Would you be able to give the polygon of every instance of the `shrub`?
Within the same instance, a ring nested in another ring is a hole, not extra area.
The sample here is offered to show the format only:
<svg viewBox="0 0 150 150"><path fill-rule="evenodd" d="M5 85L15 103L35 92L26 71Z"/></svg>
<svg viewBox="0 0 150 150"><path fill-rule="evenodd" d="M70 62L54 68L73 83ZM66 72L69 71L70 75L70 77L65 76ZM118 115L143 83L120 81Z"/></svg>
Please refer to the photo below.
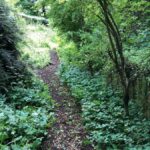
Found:
<svg viewBox="0 0 150 150"><path fill-rule="evenodd" d="M18 60L19 52L17 48L17 43L19 39L18 32L19 34L19 32L15 23L15 22L14 18L10 15L9 8L8 8L3 0L1 0L0 3L0 92L5 91L7 91L8 86L10 85L13 80L17 79L22 78L22 72L24 68L24 65Z"/></svg>

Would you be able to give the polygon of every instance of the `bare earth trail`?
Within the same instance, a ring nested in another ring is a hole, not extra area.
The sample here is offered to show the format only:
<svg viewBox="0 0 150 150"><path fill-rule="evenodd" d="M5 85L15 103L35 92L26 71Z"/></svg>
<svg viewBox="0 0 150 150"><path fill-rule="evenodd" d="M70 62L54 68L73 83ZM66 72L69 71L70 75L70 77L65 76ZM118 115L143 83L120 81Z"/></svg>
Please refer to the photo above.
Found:
<svg viewBox="0 0 150 150"><path fill-rule="evenodd" d="M55 115L56 113L56 122L50 130L49 128L48 135L42 144L40 150L90 150L94 149L89 145L86 145L86 146L82 144L83 142L86 138L86 134L82 124L82 122L79 110L75 103L75 101L69 94L67 87L66 87L61 84L59 79L56 73L59 63L59 60L56 52L55 51L51 51L51 64L45 68L38 71L39 76L42 78L45 83L49 85L49 88L51 92L52 97L56 102Z"/></svg>

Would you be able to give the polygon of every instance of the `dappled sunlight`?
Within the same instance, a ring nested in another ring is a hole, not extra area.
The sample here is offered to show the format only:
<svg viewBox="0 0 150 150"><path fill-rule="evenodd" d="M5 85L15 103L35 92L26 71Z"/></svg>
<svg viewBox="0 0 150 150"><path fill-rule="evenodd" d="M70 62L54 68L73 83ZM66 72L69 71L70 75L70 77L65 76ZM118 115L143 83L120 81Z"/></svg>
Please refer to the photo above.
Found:
<svg viewBox="0 0 150 150"><path fill-rule="evenodd" d="M54 40L54 39L56 35L54 31L49 27L50 28L43 26L45 25L35 24L24 24L24 38L25 44L22 44L22 48L21 50L23 54L23 60L25 56L25 59L28 58L28 60L27 62L35 67L39 67L41 68L45 66L49 63L50 63L50 50L58 47L58 45Z"/></svg>

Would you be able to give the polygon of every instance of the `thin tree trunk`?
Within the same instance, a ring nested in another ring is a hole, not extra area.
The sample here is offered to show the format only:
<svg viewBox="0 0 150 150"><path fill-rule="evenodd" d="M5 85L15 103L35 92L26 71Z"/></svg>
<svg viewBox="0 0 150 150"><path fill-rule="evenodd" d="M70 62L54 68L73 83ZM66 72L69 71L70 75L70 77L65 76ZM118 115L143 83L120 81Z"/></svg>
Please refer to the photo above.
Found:
<svg viewBox="0 0 150 150"><path fill-rule="evenodd" d="M119 75L122 86L124 88L123 95L123 101L124 105L125 113L128 117L129 113L129 109L128 108L130 97L130 93L129 89L131 80L130 81L130 76L128 76L128 73L126 69L126 64L123 52L123 49L121 36L117 25L109 9L109 1L107 0L97 0L97 1L100 5L100 7L103 17L100 17L100 19L104 24L106 27L110 43L111 47L112 48L108 49L108 52L111 59L114 64L118 74Z"/></svg>
<svg viewBox="0 0 150 150"><path fill-rule="evenodd" d="M130 96L129 85L127 85L124 90L124 94L123 99L125 112L125 116L129 116L129 104Z"/></svg>
<svg viewBox="0 0 150 150"><path fill-rule="evenodd" d="M46 18L46 9L44 4L42 7L43 16Z"/></svg>

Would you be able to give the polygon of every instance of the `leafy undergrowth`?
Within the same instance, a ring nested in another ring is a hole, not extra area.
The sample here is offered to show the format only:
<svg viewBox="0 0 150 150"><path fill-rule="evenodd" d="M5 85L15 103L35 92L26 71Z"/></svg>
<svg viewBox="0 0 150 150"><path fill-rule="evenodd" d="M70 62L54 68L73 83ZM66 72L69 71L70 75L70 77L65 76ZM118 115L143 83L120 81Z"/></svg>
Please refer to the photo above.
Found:
<svg viewBox="0 0 150 150"><path fill-rule="evenodd" d="M34 78L35 79L26 79L24 82L20 81L16 83L13 83L14 85L7 95L0 95L0 149L3 150L35 150L40 144L43 138L47 133L46 128L50 127L53 122L54 122L53 105L53 101L49 95L48 91L48 87L45 86L42 81L39 80Z"/></svg>
<svg viewBox="0 0 150 150"><path fill-rule="evenodd" d="M150 121L144 119L139 107L135 105L134 100L130 105L130 112L131 114L129 118L123 116L124 110L121 101L121 93L116 91L112 90L112 88L107 86L105 79L102 75L97 74L91 78L88 72L81 71L77 68L69 66L68 68L63 64L60 68L60 75L62 82L66 83L70 88L72 94L82 106L82 113L84 120L84 124L87 130L90 134L89 138L94 145L96 149L100 150L107 149L129 149L133 150L137 149L142 150L148 150L150 147L149 141L150 141L150 132L149 128L150 124Z"/></svg>
<svg viewBox="0 0 150 150"><path fill-rule="evenodd" d="M52 41L56 40L54 39L53 38L55 34L50 27L47 27L43 25L35 23L25 23L22 21L20 21L21 26L23 26L22 29L22 30L24 34L24 42L20 43L21 50L22 56L23 61L24 61L31 66L35 68L42 68L49 64L51 62L50 57L50 50L57 47L57 45Z"/></svg>

